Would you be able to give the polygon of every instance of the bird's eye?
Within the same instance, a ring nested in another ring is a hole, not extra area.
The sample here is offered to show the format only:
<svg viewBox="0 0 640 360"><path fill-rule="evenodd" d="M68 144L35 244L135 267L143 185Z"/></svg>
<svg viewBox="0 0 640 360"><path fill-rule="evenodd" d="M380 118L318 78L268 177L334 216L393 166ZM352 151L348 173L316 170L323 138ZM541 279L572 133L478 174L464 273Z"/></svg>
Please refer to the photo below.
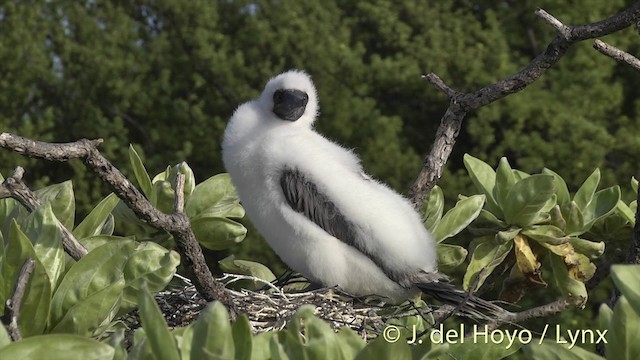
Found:
<svg viewBox="0 0 640 360"><path fill-rule="evenodd" d="M283 101L283 99L284 95L282 90L278 90L274 93L273 97L274 103L278 104L279 103Z"/></svg>

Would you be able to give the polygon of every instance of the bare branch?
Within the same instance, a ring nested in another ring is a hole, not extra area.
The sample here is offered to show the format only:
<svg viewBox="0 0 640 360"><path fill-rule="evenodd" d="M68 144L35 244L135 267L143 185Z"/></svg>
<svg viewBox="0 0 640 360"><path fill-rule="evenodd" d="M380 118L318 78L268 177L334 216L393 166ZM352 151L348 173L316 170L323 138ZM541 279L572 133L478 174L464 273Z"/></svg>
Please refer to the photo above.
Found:
<svg viewBox="0 0 640 360"><path fill-rule="evenodd" d="M182 213L184 210L184 195L185 175L178 172L176 179L175 195L174 202L174 213Z"/></svg>
<svg viewBox="0 0 640 360"><path fill-rule="evenodd" d="M23 298L27 289L27 286L31 276L35 268L35 262L32 258L27 258L21 268L15 285L13 295L6 301L4 314L2 317L2 321L7 329L8 332L13 341L17 341L23 338L22 337L18 325L18 319L20 315L20 310Z"/></svg>
<svg viewBox="0 0 640 360"><path fill-rule="evenodd" d="M129 182L124 175L103 156L96 147L103 141L83 139L72 143L55 144L36 141L7 133L0 133L0 147L12 150L31 157L55 161L66 161L73 158L80 158L103 181L109 185L117 196L143 221L155 228L172 234L176 242L177 249L181 255L181 261L197 289L207 301L217 300L224 304L229 310L231 317L236 317L236 308L231 297L222 284L215 280L205 261L202 251L196 239L187 216L182 212L171 214L162 213L151 204L140 191Z"/></svg>
<svg viewBox="0 0 640 360"><path fill-rule="evenodd" d="M620 62L625 63L640 71L640 60L634 56L613 46L606 43L600 40L595 40L593 47L601 53L610 57Z"/></svg>
<svg viewBox="0 0 640 360"><path fill-rule="evenodd" d="M24 169L18 166L11 177L6 178L0 187L0 198L14 198L30 212L35 211L42 203L35 193L30 190L22 180L24 173ZM62 236L62 244L66 253L70 255L73 259L78 260L87 254L88 250L76 238L57 218L56 225Z"/></svg>
<svg viewBox="0 0 640 360"><path fill-rule="evenodd" d="M506 323L515 324L520 323L535 318L547 317L561 312L571 307L570 303L564 299L560 299L550 303L540 306L515 313L510 313L503 317L487 324L489 331L496 329L501 325Z"/></svg>
<svg viewBox="0 0 640 360"><path fill-rule="evenodd" d="M603 36L623 29L637 22L640 17L640 0L626 9L617 14L599 22L578 26L564 25L560 21L543 10L539 10L535 13L558 30L558 35L551 41L543 52L537 56L525 67L517 73L470 93L460 93L454 92L443 83L439 83L434 75L427 79L439 90L447 94L451 100L448 108L443 116L430 152L426 157L422 168L410 190L409 196L415 207L419 208L430 191L442 175L443 168L451 153L456 141L464 118L468 111L477 109L513 93L520 91L543 75L548 69L559 61L570 46L579 41Z"/></svg>

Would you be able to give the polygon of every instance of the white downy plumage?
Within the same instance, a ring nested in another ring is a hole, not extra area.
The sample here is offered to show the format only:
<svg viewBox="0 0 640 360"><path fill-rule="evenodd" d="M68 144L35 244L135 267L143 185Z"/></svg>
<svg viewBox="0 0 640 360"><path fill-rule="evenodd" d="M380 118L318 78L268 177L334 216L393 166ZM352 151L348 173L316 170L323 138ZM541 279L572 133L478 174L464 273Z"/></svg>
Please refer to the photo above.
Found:
<svg viewBox="0 0 640 360"><path fill-rule="evenodd" d="M327 286L336 286L353 295L379 295L397 303L422 290L434 294L441 300L454 303L465 298L465 293L442 280L446 277L437 273L437 258L434 240L424 227L420 217L408 201L385 185L366 176L355 153L319 135L312 127L318 113L318 101L315 87L307 74L300 71L289 71L270 79L260 97L240 106L229 121L222 145L224 162L251 221L285 263L311 280ZM493 305L482 300L481 308Z"/></svg>

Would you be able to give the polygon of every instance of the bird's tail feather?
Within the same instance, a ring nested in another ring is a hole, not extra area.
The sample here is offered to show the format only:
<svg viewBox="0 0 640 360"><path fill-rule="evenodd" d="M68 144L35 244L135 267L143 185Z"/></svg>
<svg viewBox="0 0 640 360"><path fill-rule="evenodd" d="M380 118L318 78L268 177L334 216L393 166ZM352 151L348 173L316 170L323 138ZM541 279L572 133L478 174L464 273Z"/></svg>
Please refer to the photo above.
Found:
<svg viewBox="0 0 640 360"><path fill-rule="evenodd" d="M416 287L426 294L445 304L451 305L456 307L456 311L470 316L475 318L484 319L498 319L505 318L510 312L491 302L480 298L470 293L464 291L456 287L452 284L446 281L435 281L431 282L424 282L416 284Z"/></svg>

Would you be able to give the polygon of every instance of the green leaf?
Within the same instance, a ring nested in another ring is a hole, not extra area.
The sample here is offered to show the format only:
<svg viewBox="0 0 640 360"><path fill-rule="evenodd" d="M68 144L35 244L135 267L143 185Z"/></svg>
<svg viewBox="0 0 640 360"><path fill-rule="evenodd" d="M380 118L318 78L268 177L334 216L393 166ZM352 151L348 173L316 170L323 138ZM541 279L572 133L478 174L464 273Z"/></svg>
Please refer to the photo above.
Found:
<svg viewBox="0 0 640 360"><path fill-rule="evenodd" d="M193 338L191 348L191 359L234 359L235 351L231 328L227 311L221 303L216 301L209 305L200 315L194 324L193 331Z"/></svg>
<svg viewBox="0 0 640 360"><path fill-rule="evenodd" d="M436 245L438 258L438 267L441 272L448 273L464 262L468 253L466 249L462 246L440 243Z"/></svg>
<svg viewBox="0 0 640 360"><path fill-rule="evenodd" d="M127 260L123 267L123 274L126 284L123 293L121 308L119 315L122 315L136 307L136 300L143 285L150 291L154 293L163 290L173 277L180 262L180 257L178 253L167 249L155 243L146 241L136 243L136 247L130 253L124 256ZM130 240L122 239L118 241L128 241Z"/></svg>
<svg viewBox="0 0 640 360"><path fill-rule="evenodd" d="M103 226L108 219L110 214L118 203L120 199L113 193L111 193L96 206L83 220L73 231L73 235L78 239L81 239L101 234Z"/></svg>
<svg viewBox="0 0 640 360"><path fill-rule="evenodd" d="M5 256L3 263L2 275L5 279L5 294L12 294L16 282L20 271L25 261L29 258L35 260L35 266L34 271L31 276L22 302L20 316L18 320L18 324L23 337L27 337L42 334L46 326L50 307L51 297L51 282L45 268L37 256L35 250L27 237L21 230L14 219L9 236L9 241L5 250Z"/></svg>
<svg viewBox="0 0 640 360"><path fill-rule="evenodd" d="M589 176L575 194L573 199L579 208L584 212L587 206L592 200L594 194L600 181L600 169L595 169L593 173Z"/></svg>
<svg viewBox="0 0 640 360"><path fill-rule="evenodd" d="M632 177L630 182L632 189L635 195L636 194L638 193L638 180L634 177Z"/></svg>
<svg viewBox="0 0 640 360"><path fill-rule="evenodd" d="M53 328L59 323L68 311L81 301L123 279L123 268L130 254L135 250L136 242L129 240L125 241L110 242L95 249L72 265L55 292L51 304L50 324Z"/></svg>
<svg viewBox="0 0 640 360"><path fill-rule="evenodd" d="M583 211L583 215L586 229L590 229L594 222L614 212L617 204L620 199L620 189L618 185L596 192L591 201Z"/></svg>
<svg viewBox="0 0 640 360"><path fill-rule="evenodd" d="M404 339L394 342L389 342L382 336L378 336L376 339L367 344L358 354L355 359L358 360L381 360L385 359L404 360L404 359L408 360L412 359L411 351L407 343Z"/></svg>
<svg viewBox="0 0 640 360"><path fill-rule="evenodd" d="M501 228L505 228L509 225L503 221L497 218L495 215L488 211L484 209L482 209L478 217L489 222L496 225Z"/></svg>
<svg viewBox="0 0 640 360"><path fill-rule="evenodd" d="M621 296L615 305L611 319L611 326L606 338L608 342L606 346L606 355L607 359L640 359L640 343L638 340L638 335L640 332L640 318L636 309L640 307L640 303L636 302L635 307L631 305L632 300L628 299L624 296Z"/></svg>
<svg viewBox="0 0 640 360"><path fill-rule="evenodd" d="M541 343L538 341L533 341L522 348L527 359L536 360L605 360L605 359L578 346L575 346L569 350L568 346L561 344L554 340L546 340Z"/></svg>
<svg viewBox="0 0 640 360"><path fill-rule="evenodd" d="M244 314L238 317L238 318L232 326L232 335L234 343L235 353L235 360L250 360L252 357L253 337L249 320L247 316Z"/></svg>
<svg viewBox="0 0 640 360"><path fill-rule="evenodd" d="M206 248L213 250L224 250L240 242L245 238L247 231L245 227L241 224L228 218L208 217L204 217L192 221L192 227L195 235L199 243Z"/></svg>
<svg viewBox="0 0 640 360"><path fill-rule="evenodd" d="M5 327L6 326L0 326L0 350L6 346L12 343L12 341ZM1 178L0 181L4 181Z"/></svg>
<svg viewBox="0 0 640 360"><path fill-rule="evenodd" d="M187 202L195 187L195 178L194 174L192 170L187 163L183 161L171 168L171 171L169 175L166 180L170 182L173 188L175 189L177 182L177 174L179 173L183 174L185 178L184 187L184 197Z"/></svg>
<svg viewBox="0 0 640 360"><path fill-rule="evenodd" d="M277 332L272 331L258 334L253 337L253 345L251 351L252 359L270 359L271 354L270 344L273 338L277 340Z"/></svg>
<svg viewBox="0 0 640 360"><path fill-rule="evenodd" d="M515 335L518 330L502 330L504 337L500 343L498 338L490 338L483 336L474 336L471 341L460 342L455 342L449 345L448 355L453 359L495 360L502 359L518 351L522 345ZM513 342L505 334L514 335ZM479 331L484 331L482 327L478 326Z"/></svg>
<svg viewBox="0 0 640 360"><path fill-rule="evenodd" d="M139 298L138 298L140 319L146 334L146 338L153 353L157 356L163 359L172 360L172 359L179 360L180 358L176 342L168 327L163 315L152 294L144 287L139 293ZM191 357L194 359L206 359L203 357Z"/></svg>
<svg viewBox="0 0 640 360"><path fill-rule="evenodd" d="M536 218L540 216L539 213L545 206L548 206L547 201L555 194L553 186L554 177L549 175L541 175L539 174L530 176L516 183L508 194L507 199L503 207L506 223L513 225L518 225L524 227L531 225Z"/></svg>
<svg viewBox="0 0 640 360"><path fill-rule="evenodd" d="M71 307L64 316L51 331L53 333L72 333L84 336L90 336L99 326L112 321L115 316L121 300L122 291L125 285L124 279L115 282L83 299Z"/></svg>
<svg viewBox="0 0 640 360"><path fill-rule="evenodd" d="M463 287L466 291L476 281L476 277L479 276L475 290L479 289L490 274L506 257L513 247L513 241L503 241L498 239L498 235L494 236L488 236L474 240L475 246L473 249L472 256L463 279Z"/></svg>
<svg viewBox="0 0 640 360"><path fill-rule="evenodd" d="M588 297L587 291L584 283L571 277L563 258L550 252L547 256L550 262L553 273L553 280L557 288L562 292L563 296L569 303L582 308L586 302Z"/></svg>
<svg viewBox="0 0 640 360"><path fill-rule="evenodd" d="M618 214L628 222L631 224L635 224L635 213L621 200L620 199L616 205L616 210Z"/></svg>
<svg viewBox="0 0 640 360"><path fill-rule="evenodd" d="M167 214L173 213L175 191L170 182L163 180L159 181L154 181L152 188L152 199L156 200L152 202L159 210Z"/></svg>
<svg viewBox="0 0 640 360"><path fill-rule="evenodd" d="M234 256L231 255L218 262L222 271L230 273L246 275L255 277L264 280L264 282L254 281L247 281L243 282L243 288L247 288L254 290L264 287L266 283L272 282L276 277L269 268L262 264L255 262L244 260L236 260Z"/></svg>
<svg viewBox="0 0 640 360"><path fill-rule="evenodd" d="M438 223L433 231L433 235L438 243L457 234L465 228L477 218L484 204L485 199L485 195L474 195L458 201L454 208L447 212Z"/></svg>
<svg viewBox="0 0 640 360"><path fill-rule="evenodd" d="M502 157L496 170L496 181L494 189L493 194L497 202L501 206L503 206L506 200L507 194L516 183L517 181L515 176L506 157Z"/></svg>
<svg viewBox="0 0 640 360"><path fill-rule="evenodd" d="M628 301L638 314L640 314L640 289L637 284L640 284L640 265L625 265L617 264L611 266L611 276L616 286L620 291L628 300Z"/></svg>
<svg viewBox="0 0 640 360"><path fill-rule="evenodd" d="M54 289L57 285L61 276L65 269L65 255L62 243L62 236L58 226L58 220L54 214L49 203L45 203L25 218L21 219L20 224L21 229L31 242L36 255L38 259L43 266L48 276L51 283L51 289Z"/></svg>
<svg viewBox="0 0 640 360"><path fill-rule="evenodd" d="M43 204L46 202L50 202L54 214L67 229L73 229L74 225L75 209L75 202L73 189L71 181L65 181L65 182L48 186L44 188L35 191L36 195L40 198Z"/></svg>
<svg viewBox="0 0 640 360"><path fill-rule="evenodd" d="M583 214L579 207L574 200L560 207L562 215L566 222L566 227L565 232L569 235L579 235L587 231L585 227Z"/></svg>
<svg viewBox="0 0 640 360"><path fill-rule="evenodd" d="M351 329L347 327L344 327L339 330L337 334L337 338L340 344L339 348L342 355L341 358L344 359L352 359L365 347L366 343L356 332Z"/></svg>
<svg viewBox="0 0 640 360"><path fill-rule="evenodd" d="M604 253L605 249L605 243L601 241L599 242L587 240L575 237L571 237L570 242L576 252L584 255L591 259L595 259L599 257Z"/></svg>
<svg viewBox="0 0 640 360"><path fill-rule="evenodd" d="M612 325L611 320L613 315L613 311L606 303L602 303L599 308L598 319L598 326L601 330L606 329L610 329Z"/></svg>
<svg viewBox="0 0 640 360"><path fill-rule="evenodd" d="M220 202L229 202L234 203L239 201L238 198L237 192L231 181L230 175L227 173L222 173L214 176L197 185L185 205L185 212L189 218L194 218L213 206Z"/></svg>
<svg viewBox="0 0 640 360"><path fill-rule="evenodd" d="M558 245L563 244L569 242L569 236L565 235L564 231L557 227L552 225L539 225L537 226L532 226L527 229L522 231L522 234L536 241L541 243L545 243L553 245Z"/></svg>
<svg viewBox="0 0 640 360"><path fill-rule="evenodd" d="M543 174L552 175L554 178L554 186L555 192L557 199L557 204L561 205L567 203L571 200L569 191L565 181L560 175L549 169L545 168L542 171Z"/></svg>
<svg viewBox="0 0 640 360"><path fill-rule="evenodd" d="M315 359L319 360L328 359L339 359L341 355L339 344L336 335L329 325L329 324L315 317L310 317L305 320L305 332L307 340L305 348L305 353L308 359Z"/></svg>
<svg viewBox="0 0 640 360"><path fill-rule="evenodd" d="M442 189L436 185L430 192L428 198L424 202L421 210L421 214L423 214L423 221L425 226L428 230L432 232L435 227L438 223L442 217L443 212L444 208L444 195Z"/></svg>
<svg viewBox="0 0 640 360"><path fill-rule="evenodd" d="M33 336L11 344L0 349L0 359L36 359L59 360L84 360L88 359L103 360L110 360L114 358L115 349L110 346L92 339L75 335L65 334L49 335Z"/></svg>
<svg viewBox="0 0 640 360"><path fill-rule="evenodd" d="M146 169L141 159L136 151L130 143L129 150L129 157L131 165L133 169L136 180L141 190L149 200L151 195L152 189L152 184L150 178Z"/></svg>
<svg viewBox="0 0 640 360"><path fill-rule="evenodd" d="M473 183L478 191L486 195L486 201L487 209L497 217L502 219L503 213L501 208L494 197L493 192L496 180L496 173L490 166L481 160L474 157L468 154L464 154L463 161L465 166Z"/></svg>

